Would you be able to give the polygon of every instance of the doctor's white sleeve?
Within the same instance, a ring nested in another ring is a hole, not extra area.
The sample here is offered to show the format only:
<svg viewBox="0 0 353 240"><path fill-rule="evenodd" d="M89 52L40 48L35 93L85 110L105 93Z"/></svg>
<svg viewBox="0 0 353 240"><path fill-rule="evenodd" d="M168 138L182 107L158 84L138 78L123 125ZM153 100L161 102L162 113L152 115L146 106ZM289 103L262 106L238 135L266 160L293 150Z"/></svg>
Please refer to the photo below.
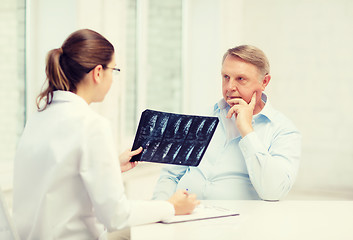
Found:
<svg viewBox="0 0 353 240"><path fill-rule="evenodd" d="M110 231L121 229L133 225L149 223L155 222L170 218L175 214L173 205L166 201L140 201L132 202L128 201L124 192L124 188L118 156L112 135L110 125L104 121L98 121L90 127L82 153L83 154L80 166L80 174L88 193L91 203L92 201L93 210L98 220Z"/></svg>

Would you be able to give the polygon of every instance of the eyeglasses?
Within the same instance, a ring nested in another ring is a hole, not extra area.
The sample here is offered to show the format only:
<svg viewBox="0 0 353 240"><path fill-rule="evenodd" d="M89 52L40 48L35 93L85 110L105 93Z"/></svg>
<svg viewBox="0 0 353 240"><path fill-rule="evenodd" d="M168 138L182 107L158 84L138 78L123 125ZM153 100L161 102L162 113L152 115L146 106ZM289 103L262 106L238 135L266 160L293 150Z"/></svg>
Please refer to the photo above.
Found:
<svg viewBox="0 0 353 240"><path fill-rule="evenodd" d="M119 68L105 67L106 68L114 70L112 71L120 72L120 69Z"/></svg>
<svg viewBox="0 0 353 240"><path fill-rule="evenodd" d="M109 67L103 65L103 69L108 68L109 69L113 69L111 70L115 71L115 73L121 72L120 71L120 69L119 68L115 68ZM87 68L86 73L88 73L96 67L92 67L94 68L88 69Z"/></svg>

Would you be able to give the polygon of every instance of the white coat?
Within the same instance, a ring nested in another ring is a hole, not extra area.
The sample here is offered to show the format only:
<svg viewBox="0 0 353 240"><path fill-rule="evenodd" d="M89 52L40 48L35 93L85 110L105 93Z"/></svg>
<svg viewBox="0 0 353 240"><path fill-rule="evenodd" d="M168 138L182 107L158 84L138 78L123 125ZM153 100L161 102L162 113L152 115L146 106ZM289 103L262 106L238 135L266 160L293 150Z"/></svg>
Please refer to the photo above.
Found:
<svg viewBox="0 0 353 240"><path fill-rule="evenodd" d="M64 91L55 91L52 103L43 111L35 113L27 123L21 139L19 143L14 166L14 185L13 216L18 230L22 239L106 239L106 230L111 231L124 228L131 225L160 221L174 215L174 207L166 201L145 201L129 202L125 197L122 177L115 146L108 121L90 109L87 103L80 97L73 93Z"/></svg>

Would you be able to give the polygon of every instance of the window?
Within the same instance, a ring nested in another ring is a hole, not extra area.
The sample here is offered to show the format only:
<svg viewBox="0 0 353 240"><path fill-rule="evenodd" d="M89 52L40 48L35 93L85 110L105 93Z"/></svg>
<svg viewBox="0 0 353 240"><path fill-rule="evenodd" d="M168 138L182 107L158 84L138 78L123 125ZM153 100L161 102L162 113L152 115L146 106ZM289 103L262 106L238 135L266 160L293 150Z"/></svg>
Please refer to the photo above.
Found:
<svg viewBox="0 0 353 240"><path fill-rule="evenodd" d="M124 124L125 136L134 136L137 127L141 112L147 108L163 111L178 112L182 112L182 82L182 0L129 0L127 7L127 57L127 74L125 102L124 110L125 114Z"/></svg>
<svg viewBox="0 0 353 240"><path fill-rule="evenodd" d="M11 172L12 170L11 166L13 162L17 143L23 129L25 121L25 8L26 0L1 0L0 11L0 70L1 74L0 87L0 122L0 185L5 191L7 187L11 187L12 176Z"/></svg>

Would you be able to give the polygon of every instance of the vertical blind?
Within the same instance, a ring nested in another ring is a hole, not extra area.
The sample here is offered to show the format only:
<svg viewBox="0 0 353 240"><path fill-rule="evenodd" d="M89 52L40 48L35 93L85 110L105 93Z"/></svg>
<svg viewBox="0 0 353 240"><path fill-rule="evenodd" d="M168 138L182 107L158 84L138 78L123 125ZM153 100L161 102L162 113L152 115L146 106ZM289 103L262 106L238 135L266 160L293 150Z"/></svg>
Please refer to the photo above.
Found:
<svg viewBox="0 0 353 240"><path fill-rule="evenodd" d="M8 162L13 160L14 154L18 139L23 130L25 118L25 0L1 0L0 11L0 70L1 74L0 85L0 114L1 118L0 129L0 163Z"/></svg>
<svg viewBox="0 0 353 240"><path fill-rule="evenodd" d="M25 0L1 0L0 9L0 70L1 74L0 85L0 170L0 185L4 188L11 183L12 179L11 169L18 140L23 130L25 119Z"/></svg>

